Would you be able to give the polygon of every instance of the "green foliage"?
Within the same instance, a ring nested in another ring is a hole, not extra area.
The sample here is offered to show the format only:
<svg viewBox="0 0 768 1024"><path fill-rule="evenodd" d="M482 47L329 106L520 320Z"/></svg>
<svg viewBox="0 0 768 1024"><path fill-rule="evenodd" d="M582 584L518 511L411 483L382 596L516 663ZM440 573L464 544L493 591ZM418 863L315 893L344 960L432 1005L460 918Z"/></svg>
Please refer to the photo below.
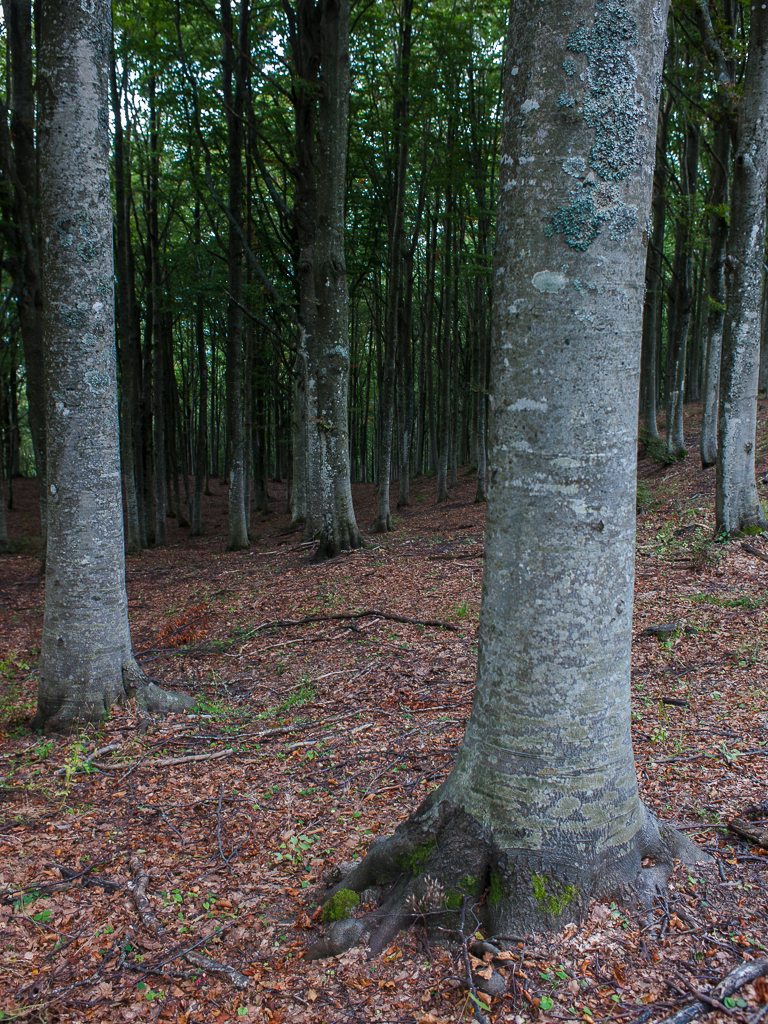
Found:
<svg viewBox="0 0 768 1024"><path fill-rule="evenodd" d="M324 923L328 923L338 921L350 917L355 909L359 906L360 900L359 894L351 890L345 889L339 889L326 903L323 908L322 919Z"/></svg>

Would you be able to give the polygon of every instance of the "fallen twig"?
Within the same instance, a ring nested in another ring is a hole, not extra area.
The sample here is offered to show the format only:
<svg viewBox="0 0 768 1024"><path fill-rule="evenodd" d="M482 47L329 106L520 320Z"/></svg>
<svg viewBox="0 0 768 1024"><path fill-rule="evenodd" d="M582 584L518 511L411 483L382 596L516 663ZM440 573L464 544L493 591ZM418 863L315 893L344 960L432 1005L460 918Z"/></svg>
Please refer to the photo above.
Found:
<svg viewBox="0 0 768 1024"><path fill-rule="evenodd" d="M224 976L238 989L245 989L249 983L249 979L244 975L231 966L219 963L206 955L195 951L190 951L185 954L185 959L190 963L209 973Z"/></svg>
<svg viewBox="0 0 768 1024"><path fill-rule="evenodd" d="M768 959L762 959L741 963L705 995L701 993L701 1000L682 1008L670 1016L662 1019L658 1024L687 1024L691 1021L708 1014L715 1008L730 1013L722 1002L744 985L768 975Z"/></svg>
<svg viewBox="0 0 768 1024"><path fill-rule="evenodd" d="M441 620L431 619L416 619L411 617L384 612L378 609L368 609L360 612L338 613L326 615L310 616L298 619L269 620L257 627L259 631L270 628L281 628L327 621L353 620L371 616L408 624L419 625L458 631L458 626Z"/></svg>
<svg viewBox="0 0 768 1024"><path fill-rule="evenodd" d="M149 761L149 765L153 767L167 767L192 762L206 761L225 757L234 753L234 748L229 747L218 752L185 756L173 758L163 758ZM100 765L96 767L106 770L118 770L126 767L125 762L114 766ZM146 753L131 769L131 772L147 759Z"/></svg>
<svg viewBox="0 0 768 1024"><path fill-rule="evenodd" d="M137 857L131 857L130 862L131 869L134 873L134 877L129 886L133 899L145 928L153 934L160 938L166 934L166 930L153 912L146 894L146 888L150 877Z"/></svg>

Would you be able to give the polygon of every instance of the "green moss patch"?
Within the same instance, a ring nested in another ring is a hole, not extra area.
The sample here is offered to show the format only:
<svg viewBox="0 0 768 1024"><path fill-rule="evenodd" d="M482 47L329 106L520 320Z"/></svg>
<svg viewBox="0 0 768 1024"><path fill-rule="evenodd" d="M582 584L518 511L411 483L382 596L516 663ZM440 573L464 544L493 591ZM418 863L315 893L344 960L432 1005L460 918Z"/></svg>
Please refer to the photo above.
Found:
<svg viewBox="0 0 768 1024"><path fill-rule="evenodd" d="M322 917L323 923L329 923L341 920L351 916L353 910L359 906L360 902L360 898L359 894L351 890L345 889L341 889L326 902L323 908Z"/></svg>

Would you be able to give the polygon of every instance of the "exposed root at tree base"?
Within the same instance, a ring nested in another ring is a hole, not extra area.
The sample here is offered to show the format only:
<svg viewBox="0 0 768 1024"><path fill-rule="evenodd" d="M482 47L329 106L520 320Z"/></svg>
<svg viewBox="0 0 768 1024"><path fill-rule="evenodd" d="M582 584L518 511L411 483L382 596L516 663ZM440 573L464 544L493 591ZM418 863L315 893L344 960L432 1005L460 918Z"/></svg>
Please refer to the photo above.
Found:
<svg viewBox="0 0 768 1024"><path fill-rule="evenodd" d="M107 715L111 706L134 697L140 710L163 715L168 713L189 711L195 706L195 698L185 692L170 692L159 687L144 674L132 656L117 669L121 676L114 679L79 679L66 681L49 696L44 693L39 694L37 712L31 724L31 730L47 733L70 734L87 725L101 723Z"/></svg>
<svg viewBox="0 0 768 1024"><path fill-rule="evenodd" d="M323 916L327 931L307 950L310 960L336 956L355 945L368 945L370 958L382 952L401 929L421 920L431 940L449 942L459 937L462 910L466 909L468 930L482 929L488 936L548 931L584 918L591 898L616 899L625 904L650 904L654 895L665 888L675 859L689 865L712 860L685 836L644 812L645 823L628 846L618 846L594 857L560 849L534 850L499 845L492 829L482 825L462 808L440 798L439 789L388 838L374 843L363 861L349 870L325 898ZM380 900L378 908L360 917L347 916L359 902L357 895L375 889ZM654 862L650 867L641 866L646 858Z"/></svg>

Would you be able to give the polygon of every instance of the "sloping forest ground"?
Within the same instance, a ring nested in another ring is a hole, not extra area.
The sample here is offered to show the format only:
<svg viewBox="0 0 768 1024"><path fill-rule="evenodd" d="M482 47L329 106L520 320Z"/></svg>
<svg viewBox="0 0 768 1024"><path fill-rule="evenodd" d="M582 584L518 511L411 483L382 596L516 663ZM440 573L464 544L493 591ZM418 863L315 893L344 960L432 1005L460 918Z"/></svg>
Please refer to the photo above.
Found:
<svg viewBox="0 0 768 1024"><path fill-rule="evenodd" d="M376 512L374 487L353 487L358 516L371 547L324 564L313 565L284 512L284 485L271 485L274 513L256 519L251 551L226 554L226 488L214 479L205 506L206 537L195 540L171 524L169 547L128 558L127 577L134 645L144 668L162 684L190 689L200 700L200 714L150 721L130 706L113 711L105 725L70 738L34 736L27 728L34 706L43 599L33 481L16 481L9 525L15 552L0 558L0 1020L46 1021L319 1022L449 1022L473 1018L462 950L430 947L416 925L374 962L356 949L334 961L309 962L301 955L316 933L319 881L335 863L360 857L374 836L389 832L449 771L471 706L481 580L484 507L473 505L474 478L463 475L448 504L436 506L434 480L415 479L411 507L398 513L396 530L385 539L367 532ZM688 422L689 459L669 467L641 458L632 710L638 774L645 802L716 856L713 868L677 872L649 915L596 903L584 925L511 945L500 968L508 989L483 1012L487 1021L659 1021L702 996L709 1021L756 1022L768 1008L766 978L745 986L723 1002L706 993L740 963L768 955L768 850L728 831L734 816L768 831L768 539L713 544L714 472L698 469L695 406ZM759 476L768 472L768 437L762 428L758 448Z"/></svg>

